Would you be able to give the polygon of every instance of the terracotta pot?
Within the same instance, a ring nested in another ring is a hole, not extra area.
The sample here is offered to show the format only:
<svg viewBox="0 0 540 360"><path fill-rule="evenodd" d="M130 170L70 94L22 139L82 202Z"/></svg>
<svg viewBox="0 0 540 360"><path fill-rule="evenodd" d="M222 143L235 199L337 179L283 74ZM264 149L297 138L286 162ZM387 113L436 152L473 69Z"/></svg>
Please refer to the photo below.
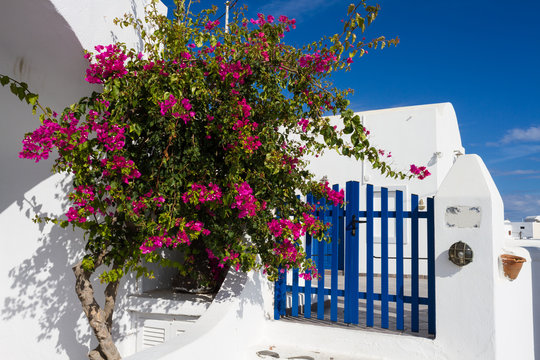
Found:
<svg viewBox="0 0 540 360"><path fill-rule="evenodd" d="M511 281L516 279L521 269L523 264L527 260L524 258L519 256L507 254L504 254L500 256L503 266L503 270L506 277Z"/></svg>

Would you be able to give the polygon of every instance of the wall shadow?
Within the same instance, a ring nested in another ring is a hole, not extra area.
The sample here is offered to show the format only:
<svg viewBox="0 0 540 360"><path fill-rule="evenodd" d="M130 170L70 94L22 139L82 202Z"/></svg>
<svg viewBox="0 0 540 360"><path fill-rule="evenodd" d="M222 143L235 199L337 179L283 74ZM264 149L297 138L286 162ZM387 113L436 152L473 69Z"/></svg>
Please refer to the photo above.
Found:
<svg viewBox="0 0 540 360"><path fill-rule="evenodd" d="M84 81L85 70L88 64L84 58L82 45L63 16L58 13L54 5L49 0L17 0L3 3L0 15L0 73L10 76L16 80L28 83L30 90L39 94L41 103L60 113L64 107L89 94L92 90L92 86ZM32 131L40 125L38 117L33 115L30 106L22 102L5 87L0 86L0 165L2 170L0 174L0 214L15 201L22 198L24 193L49 176L53 162L49 160L36 164L31 160L21 159L17 156L22 149L22 140L25 133Z"/></svg>
<svg viewBox="0 0 540 360"><path fill-rule="evenodd" d="M43 223L39 225L41 234L38 247L34 251L31 257L26 258L16 266L10 269L7 275L11 291L9 296L5 297L2 309L0 313L1 319L5 321L14 320L18 317L34 319L39 326L40 331L35 341L39 342L56 340L55 347L56 353L60 354L64 353L71 359L84 358L88 352L88 347L91 337L90 332L81 331L77 325L83 320L81 306L74 290L75 279L71 268L76 261L82 257L84 243L80 232L74 231L69 227L65 229L55 225L51 227ZM19 210L24 210L24 216L31 220L35 215L46 216L55 215L42 212L42 205L38 203L34 196L17 201ZM66 180L60 182L56 201L62 201L59 194L68 192L71 187L70 181Z"/></svg>

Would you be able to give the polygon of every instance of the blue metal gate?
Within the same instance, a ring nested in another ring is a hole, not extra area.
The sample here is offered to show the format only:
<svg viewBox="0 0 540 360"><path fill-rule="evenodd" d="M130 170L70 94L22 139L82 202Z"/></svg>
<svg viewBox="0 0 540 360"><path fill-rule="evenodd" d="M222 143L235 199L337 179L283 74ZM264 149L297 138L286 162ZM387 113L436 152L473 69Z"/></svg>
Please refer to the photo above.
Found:
<svg viewBox="0 0 540 360"><path fill-rule="evenodd" d="M396 330L405 330L404 304L410 304L410 331L419 332L419 305L427 305L428 333L435 336L435 264L434 233L434 198L427 198L427 211L419 211L419 195L410 195L411 211L405 211L403 194L400 190L395 192L395 211L389 211L388 188L381 188L380 209L374 210L374 189L372 185L366 185L366 210L359 210L360 187L358 182L352 181L346 183L346 208L331 205L326 207L323 199L317 199L319 210L317 216L324 221L331 220L331 243L312 241L311 236L306 235L306 251L308 258L314 258L319 276L316 287L312 285L312 281L306 281L304 286L299 286L299 274L297 268L291 272L292 280L289 286L286 281L287 273L283 273L275 284L275 302L274 319L279 319L287 313L286 296L291 297L290 316L299 317L299 295L303 294L304 318L311 318L312 299L316 296L317 319L325 320L325 296L330 299L330 320L334 322L338 321L338 296L344 300L343 321L348 324L359 324L360 299L365 300L366 326L374 327L374 302L380 302L381 315L381 328L389 329L389 302L395 302ZM419 297L419 241L419 229L421 218L427 234L427 262L427 297ZM410 296L406 296L404 290L404 224L409 220L411 244ZM374 290L374 219L380 219L380 255L381 263L380 272L381 290L378 294ZM359 223L365 223L366 260L366 291L359 291ZM389 219L395 219L395 259L396 263L395 284L395 293L390 292L388 267L389 261ZM340 289L338 285L339 270L344 270L344 288ZM325 287L325 269L330 270L330 288ZM308 196L307 202L314 203L313 198ZM333 189L339 192L339 186L334 184ZM343 250L343 233L345 237Z"/></svg>

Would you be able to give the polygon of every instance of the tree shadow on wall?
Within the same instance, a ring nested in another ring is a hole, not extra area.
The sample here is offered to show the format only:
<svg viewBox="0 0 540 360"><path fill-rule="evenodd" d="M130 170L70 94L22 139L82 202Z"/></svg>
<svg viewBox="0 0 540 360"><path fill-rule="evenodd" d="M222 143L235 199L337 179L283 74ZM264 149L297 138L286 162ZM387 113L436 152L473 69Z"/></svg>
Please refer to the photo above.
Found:
<svg viewBox="0 0 540 360"><path fill-rule="evenodd" d="M71 268L83 258L85 241L80 230L73 230L71 226L65 228L52 224L39 223L40 232L39 245L31 256L9 270L8 276L11 293L5 297L0 316L1 320L33 319L39 326L40 332L34 342L52 341L56 340L55 349L57 354L63 354L70 359L85 359L89 351L98 345L75 291L75 277ZM130 274L124 277L120 284L115 309L112 333L115 341L121 341L132 331L131 314L128 310L130 300L128 295L137 292L135 276ZM58 214L47 214L34 196L17 201L18 209L29 219L33 219L37 214L41 217L54 217ZM54 200L61 205L62 213L66 212L69 207L66 194L73 190L70 178L59 181L54 192ZM106 285L100 283L97 277L105 268L100 266L92 278L92 282L96 299L101 306L104 304L104 290Z"/></svg>
<svg viewBox="0 0 540 360"><path fill-rule="evenodd" d="M19 318L32 319L39 325L40 332L35 341L39 342L56 340L55 349L57 354L64 354L70 359L85 359L89 350L97 345L75 291L75 277L72 271L72 266L82 259L85 243L81 232L68 227L64 229L57 225L48 225L40 223L40 244L32 255L9 270L8 276L12 293L4 298L4 302L0 317L5 321ZM31 220L35 215L44 216L53 216L42 211L42 205L38 204L36 197L16 202L20 210ZM61 203L63 209L67 209L66 195L72 188L69 178L61 181L56 190L55 200ZM123 281L120 286L118 300L115 315L126 302L125 290L127 282ZM97 302L103 304L103 287L94 275L93 282ZM112 330L116 338L128 330L125 325L122 329L116 323Z"/></svg>
<svg viewBox="0 0 540 360"><path fill-rule="evenodd" d="M11 286L17 296L6 297L1 315L3 320L9 320L17 316L35 319L39 325L41 332L35 341L40 342L57 337L56 350L59 354L65 352L70 359L80 359L86 357L91 336L88 332L84 333L79 330L77 324L83 321L80 303L74 291L74 276L71 270L72 260L82 254L81 247L81 236L70 230L54 226L49 233L44 234L41 239L42 243L36 250L32 257L26 259L9 271L9 277L12 281Z"/></svg>
<svg viewBox="0 0 540 360"><path fill-rule="evenodd" d="M90 341L90 333L83 333L79 331L77 325L82 319L80 310L81 306L74 291L74 276L71 270L71 266L83 253L83 244L81 234L69 228L64 229L55 225L51 226L43 223L38 225L41 235L39 239L40 245L31 256L9 271L8 276L11 281L10 286L15 296L9 296L4 299L4 304L1 314L2 320L10 320L16 317L32 318L38 323L41 331L35 340L39 342L50 340L57 336L56 352L60 354L65 352L70 359L84 358L88 351L87 347ZM32 219L35 215L44 216L55 216L42 212L42 205L37 203L36 197L16 201L20 211L26 209L24 213L27 218ZM70 180L66 179L59 183L54 199L61 202L64 209L67 201L62 198L62 194L66 194L71 188Z"/></svg>

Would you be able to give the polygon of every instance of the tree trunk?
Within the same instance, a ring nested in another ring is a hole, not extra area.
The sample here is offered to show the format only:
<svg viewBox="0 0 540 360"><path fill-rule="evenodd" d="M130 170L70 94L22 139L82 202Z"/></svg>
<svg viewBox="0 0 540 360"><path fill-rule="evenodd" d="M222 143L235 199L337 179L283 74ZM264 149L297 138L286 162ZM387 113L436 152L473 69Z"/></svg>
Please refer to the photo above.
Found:
<svg viewBox="0 0 540 360"><path fill-rule="evenodd" d="M90 279L92 272L82 269L82 262L80 262L72 268L76 278L76 282L75 289L82 306L83 310L96 337L99 344L97 348L91 351L88 355L89 359L94 360L120 360L121 356L113 341L111 333L113 312L118 288L119 281L112 282L108 284L105 290L105 304L103 310L94 298L94 291ZM96 268L100 265L96 263Z"/></svg>

